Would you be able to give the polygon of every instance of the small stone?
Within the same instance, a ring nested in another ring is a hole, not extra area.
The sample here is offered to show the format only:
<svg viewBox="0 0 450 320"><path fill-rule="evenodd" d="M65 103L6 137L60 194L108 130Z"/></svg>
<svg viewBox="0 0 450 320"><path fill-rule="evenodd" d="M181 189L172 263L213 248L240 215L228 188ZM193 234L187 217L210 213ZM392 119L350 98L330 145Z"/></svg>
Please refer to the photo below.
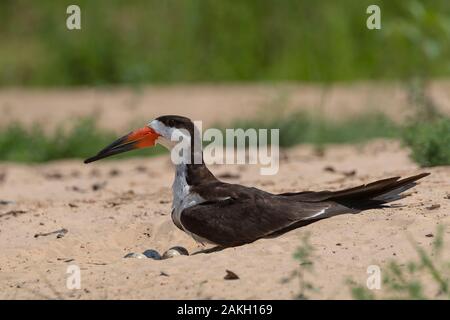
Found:
<svg viewBox="0 0 450 320"><path fill-rule="evenodd" d="M90 176L95 177L99 177L101 175L99 170L97 169L93 169L92 171L91 169Z"/></svg>
<svg viewBox="0 0 450 320"><path fill-rule="evenodd" d="M124 258L132 258L141 259L145 259L147 258L144 254L138 253L129 253L125 255Z"/></svg>
<svg viewBox="0 0 450 320"><path fill-rule="evenodd" d="M226 270L226 275L224 277L225 280L235 280L239 279L239 277L236 273L232 272L234 271Z"/></svg>
<svg viewBox="0 0 450 320"><path fill-rule="evenodd" d="M45 177L49 179L62 179L63 177L63 175L61 173L57 172L51 172L53 173L48 173L44 174Z"/></svg>
<svg viewBox="0 0 450 320"><path fill-rule="evenodd" d="M431 205L426 207L427 210L432 210L440 208L440 204L433 204Z"/></svg>
<svg viewBox="0 0 450 320"><path fill-rule="evenodd" d="M146 172L147 170L148 169L144 166L139 166L135 167L135 170L139 172Z"/></svg>
<svg viewBox="0 0 450 320"><path fill-rule="evenodd" d="M56 234L58 239L64 237L64 235L68 233L68 230L65 228L63 228L55 231L44 233L38 233L34 235L34 238L42 237L43 236L47 236L51 235Z"/></svg>
<svg viewBox="0 0 450 320"><path fill-rule="evenodd" d="M56 231L57 236L55 237L58 239L63 238L68 232L68 230L64 228L61 229Z"/></svg>
<svg viewBox="0 0 450 320"><path fill-rule="evenodd" d="M355 176L356 174L356 170L351 170L349 171L342 171L342 174L347 177Z"/></svg>
<svg viewBox="0 0 450 320"><path fill-rule="evenodd" d="M188 251L184 248L179 246L176 246L171 248L165 252L164 253L162 257L162 259L167 259L182 255L189 255Z"/></svg>
<svg viewBox="0 0 450 320"><path fill-rule="evenodd" d="M112 176L116 176L120 175L120 171L117 169L112 169L109 171L109 175Z"/></svg>
<svg viewBox="0 0 450 320"><path fill-rule="evenodd" d="M149 250L145 250L143 253L144 256L151 259L157 260L161 260L161 256L156 250L150 249Z"/></svg>
<svg viewBox="0 0 450 320"><path fill-rule="evenodd" d="M92 189L93 191L97 191L104 188L106 186L106 182L101 182L103 183L95 183L92 185Z"/></svg>
<svg viewBox="0 0 450 320"><path fill-rule="evenodd" d="M8 216L12 215L10 216L17 217L19 215L21 215L27 213L27 211L23 210L11 210L5 213L0 214L0 217Z"/></svg>
<svg viewBox="0 0 450 320"><path fill-rule="evenodd" d="M75 178L80 176L80 172L75 170L70 173L71 177L74 177Z"/></svg>
<svg viewBox="0 0 450 320"><path fill-rule="evenodd" d="M77 186L72 186L70 187L66 187L68 190L76 192L84 193L87 191Z"/></svg>

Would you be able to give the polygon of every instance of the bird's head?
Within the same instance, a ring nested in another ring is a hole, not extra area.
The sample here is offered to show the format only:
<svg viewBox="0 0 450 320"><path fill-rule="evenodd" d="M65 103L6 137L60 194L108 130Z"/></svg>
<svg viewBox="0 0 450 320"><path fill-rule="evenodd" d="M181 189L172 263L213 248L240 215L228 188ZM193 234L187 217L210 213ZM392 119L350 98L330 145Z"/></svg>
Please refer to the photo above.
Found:
<svg viewBox="0 0 450 320"><path fill-rule="evenodd" d="M173 115L166 115L157 118L151 121L144 127L131 132L115 141L103 149L96 155L83 161L88 163L121 153L137 149L155 146L158 143L164 146L170 150L182 139L188 139L190 145L196 129L197 130L194 124L189 118Z"/></svg>

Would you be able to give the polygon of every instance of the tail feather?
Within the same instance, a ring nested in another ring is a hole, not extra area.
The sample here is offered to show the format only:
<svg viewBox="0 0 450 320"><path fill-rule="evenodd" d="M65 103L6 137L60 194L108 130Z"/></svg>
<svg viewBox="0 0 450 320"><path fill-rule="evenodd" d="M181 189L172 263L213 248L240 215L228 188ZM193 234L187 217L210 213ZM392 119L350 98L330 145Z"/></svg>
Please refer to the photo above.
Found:
<svg viewBox="0 0 450 320"><path fill-rule="evenodd" d="M376 181L369 184L350 189L339 191L328 199L352 208L359 208L364 209L370 207L382 206L384 204L401 199L407 196L403 192L417 185L416 181L429 175L429 173L424 173L402 179L397 177Z"/></svg>
<svg viewBox="0 0 450 320"><path fill-rule="evenodd" d="M410 183L402 186L391 190L391 191L382 194L378 196L373 198L373 200L377 200L385 202L385 203L394 201L399 200L404 198L409 195L407 194L402 194L402 193L411 188L412 188L418 184L414 182Z"/></svg>
<svg viewBox="0 0 450 320"><path fill-rule="evenodd" d="M423 173L402 179L399 177L394 177L380 180L364 185L337 191L328 191L314 192L310 191L295 193L284 193L279 195L283 196L287 196L299 201L310 202L332 201L343 205L350 208L361 209L365 209L373 207L378 207L382 205L405 197L407 195L401 194L405 191L417 185L416 181L429 175L429 173Z"/></svg>
<svg viewBox="0 0 450 320"><path fill-rule="evenodd" d="M402 179L396 177L380 180L364 185L348 189L337 191L321 191L319 192L307 191L296 193L283 193L278 195L298 201L321 204L320 203L324 202L329 206L322 209L310 217L304 217L300 220L288 226L269 235L268 237L274 237L289 231L309 224L319 220L342 214L353 213L358 213L366 209L383 208L385 204L403 198L407 196L403 192L417 185L416 181L429 175L429 173L424 173Z"/></svg>

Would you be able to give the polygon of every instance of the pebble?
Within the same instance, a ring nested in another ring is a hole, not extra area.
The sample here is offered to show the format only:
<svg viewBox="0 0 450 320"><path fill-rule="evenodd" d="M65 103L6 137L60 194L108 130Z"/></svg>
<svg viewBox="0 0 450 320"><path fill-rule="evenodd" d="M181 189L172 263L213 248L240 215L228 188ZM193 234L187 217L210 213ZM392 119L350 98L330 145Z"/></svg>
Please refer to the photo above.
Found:
<svg viewBox="0 0 450 320"><path fill-rule="evenodd" d="M92 189L93 191L97 191L102 189L106 186L106 182L101 182L103 183L95 183L92 185Z"/></svg>
<svg viewBox="0 0 450 320"><path fill-rule="evenodd" d="M239 278L239 276L237 274L230 270L226 270L226 275L224 277L225 280L238 280Z"/></svg>

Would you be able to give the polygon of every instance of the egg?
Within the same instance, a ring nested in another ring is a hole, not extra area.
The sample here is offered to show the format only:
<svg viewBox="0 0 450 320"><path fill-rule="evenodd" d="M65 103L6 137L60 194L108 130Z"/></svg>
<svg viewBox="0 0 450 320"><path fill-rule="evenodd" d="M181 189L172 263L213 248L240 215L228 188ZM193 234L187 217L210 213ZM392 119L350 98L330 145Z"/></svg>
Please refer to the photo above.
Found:
<svg viewBox="0 0 450 320"><path fill-rule="evenodd" d="M124 258L132 258L141 259L145 259L147 258L144 254L138 253L129 253L125 255Z"/></svg>
<svg viewBox="0 0 450 320"><path fill-rule="evenodd" d="M148 258L156 260L161 260L161 256L158 252L158 251L152 249L148 249L143 252L143 255Z"/></svg>
<svg viewBox="0 0 450 320"><path fill-rule="evenodd" d="M182 255L189 255L189 254L188 250L183 247L177 246L176 246L169 249L162 255L162 259L167 259Z"/></svg>

